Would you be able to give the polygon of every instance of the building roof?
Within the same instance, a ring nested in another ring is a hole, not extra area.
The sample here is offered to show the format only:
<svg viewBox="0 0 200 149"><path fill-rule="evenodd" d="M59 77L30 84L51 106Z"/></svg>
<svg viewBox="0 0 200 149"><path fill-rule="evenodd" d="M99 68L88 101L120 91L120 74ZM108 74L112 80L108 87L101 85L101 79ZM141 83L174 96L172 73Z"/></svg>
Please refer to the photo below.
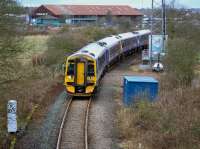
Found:
<svg viewBox="0 0 200 149"><path fill-rule="evenodd" d="M54 15L56 16L67 15L95 15L104 16L108 14L109 11L112 14L110 15L119 16L139 16L143 15L142 13L135 8L129 7L131 6L123 5L42 5L35 10L36 13L39 9L43 8L47 9L49 11Z"/></svg>

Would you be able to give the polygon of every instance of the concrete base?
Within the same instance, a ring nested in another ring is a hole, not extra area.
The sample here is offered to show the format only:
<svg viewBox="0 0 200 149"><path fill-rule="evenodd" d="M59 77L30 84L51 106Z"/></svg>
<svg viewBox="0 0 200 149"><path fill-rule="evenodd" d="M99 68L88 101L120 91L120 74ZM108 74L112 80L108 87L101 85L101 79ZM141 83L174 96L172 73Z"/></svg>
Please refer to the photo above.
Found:
<svg viewBox="0 0 200 149"><path fill-rule="evenodd" d="M143 65L145 64L140 64L139 67L139 69L144 70L151 70L151 68L152 70L151 65L147 64Z"/></svg>

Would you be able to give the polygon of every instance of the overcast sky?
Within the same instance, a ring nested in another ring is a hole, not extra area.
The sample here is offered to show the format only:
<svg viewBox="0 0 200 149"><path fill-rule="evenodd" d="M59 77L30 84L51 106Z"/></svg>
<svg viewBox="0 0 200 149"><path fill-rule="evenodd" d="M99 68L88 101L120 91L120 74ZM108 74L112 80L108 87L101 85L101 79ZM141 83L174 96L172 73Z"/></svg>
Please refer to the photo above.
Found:
<svg viewBox="0 0 200 149"><path fill-rule="evenodd" d="M38 6L42 4L105 4L118 5L122 5L122 4L126 5L130 5L137 8L150 7L151 7L151 0L17 0L20 2L24 5L27 6ZM200 8L200 0L175 0L176 2L176 6L180 7L191 8ZM173 0L166 0L167 4L168 3ZM158 1L162 1L160 0L155 0Z"/></svg>

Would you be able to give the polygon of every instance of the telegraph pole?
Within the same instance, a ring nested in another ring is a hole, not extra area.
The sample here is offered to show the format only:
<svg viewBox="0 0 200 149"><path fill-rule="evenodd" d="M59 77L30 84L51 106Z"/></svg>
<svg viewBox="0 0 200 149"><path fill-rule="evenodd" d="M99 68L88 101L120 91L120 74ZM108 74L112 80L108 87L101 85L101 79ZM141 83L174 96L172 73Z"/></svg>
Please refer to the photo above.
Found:
<svg viewBox="0 0 200 149"><path fill-rule="evenodd" d="M165 0L162 0L162 31L163 39L162 48L162 52L165 52L165 48L166 36L166 9Z"/></svg>
<svg viewBox="0 0 200 149"><path fill-rule="evenodd" d="M151 7L152 11L151 9L151 39L150 44L151 42L150 53L150 63L152 66L153 53L152 53L153 51L152 46L153 48L152 43L153 43L152 39L153 35L161 35L162 37L162 45L160 53L161 52L165 52L166 38L166 7L165 0L152 0Z"/></svg>

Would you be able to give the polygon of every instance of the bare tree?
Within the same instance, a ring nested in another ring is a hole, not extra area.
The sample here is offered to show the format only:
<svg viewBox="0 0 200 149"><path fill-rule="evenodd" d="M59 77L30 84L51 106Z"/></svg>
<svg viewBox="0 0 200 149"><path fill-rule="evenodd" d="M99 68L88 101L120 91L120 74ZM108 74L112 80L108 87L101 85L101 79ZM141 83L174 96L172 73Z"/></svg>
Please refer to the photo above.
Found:
<svg viewBox="0 0 200 149"><path fill-rule="evenodd" d="M15 61L16 54L20 51L20 43L19 45L20 38L18 30L19 28L22 24L21 23L20 14L24 13L22 7L17 4L16 1L12 0L1 0L0 3L0 83L5 82L6 82L15 76L16 76L16 72L15 69L19 66Z"/></svg>

